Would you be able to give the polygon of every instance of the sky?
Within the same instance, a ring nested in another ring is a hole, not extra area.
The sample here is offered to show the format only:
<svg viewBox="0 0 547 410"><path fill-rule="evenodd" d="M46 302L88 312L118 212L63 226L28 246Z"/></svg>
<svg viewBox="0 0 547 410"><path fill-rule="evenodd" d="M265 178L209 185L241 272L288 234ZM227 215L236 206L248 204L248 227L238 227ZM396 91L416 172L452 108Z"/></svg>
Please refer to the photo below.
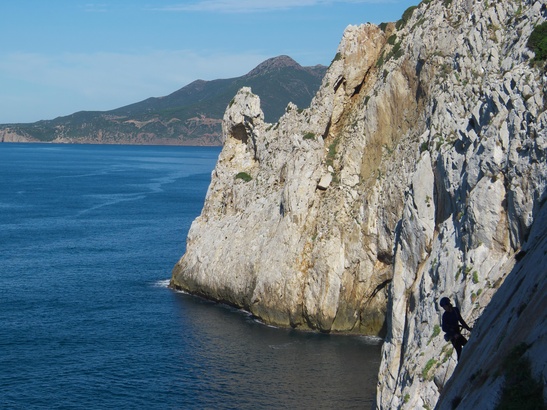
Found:
<svg viewBox="0 0 547 410"><path fill-rule="evenodd" d="M78 111L102 111L114 109L152 97L165 96L198 79L207 80L232 78L244 75L266 59L286 54L304 66L329 65L334 57L345 28L350 25L396 21L408 7L418 4L418 0L110 0L96 2L75 0L6 0L0 2L0 124L33 122L71 114Z"/></svg>

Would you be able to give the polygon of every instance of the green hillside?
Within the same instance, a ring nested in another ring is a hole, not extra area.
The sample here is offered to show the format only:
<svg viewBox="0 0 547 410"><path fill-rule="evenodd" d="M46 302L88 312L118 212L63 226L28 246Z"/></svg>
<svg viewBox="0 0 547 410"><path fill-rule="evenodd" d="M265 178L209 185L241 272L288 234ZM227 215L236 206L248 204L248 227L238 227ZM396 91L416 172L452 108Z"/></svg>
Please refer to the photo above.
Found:
<svg viewBox="0 0 547 410"><path fill-rule="evenodd" d="M29 141L87 143L164 144L191 145L221 145L221 121L226 107L241 87L248 86L261 98L261 103L266 122L276 122L284 112L287 104L291 102L302 108L307 107L318 89L326 70L325 66L303 67L286 55L266 60L246 75L235 78L209 81L197 80L167 96L150 98L136 103L108 111L83 111L54 119L27 124L10 124L0 125L0 132L15 134Z"/></svg>

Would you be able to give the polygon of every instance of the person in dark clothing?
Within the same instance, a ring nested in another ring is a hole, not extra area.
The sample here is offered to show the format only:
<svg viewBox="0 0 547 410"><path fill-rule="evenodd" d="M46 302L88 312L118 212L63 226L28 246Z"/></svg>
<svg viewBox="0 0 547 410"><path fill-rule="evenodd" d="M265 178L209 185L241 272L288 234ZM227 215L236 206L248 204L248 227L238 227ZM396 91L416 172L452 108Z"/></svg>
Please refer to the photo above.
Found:
<svg viewBox="0 0 547 410"><path fill-rule="evenodd" d="M458 361L460 358L462 348L467 343L467 339L460 333L460 326L470 331L472 330L463 319L458 308L452 306L449 298L443 297L440 301L440 305L445 311L442 317L442 329L445 333L444 339L451 342L457 353Z"/></svg>

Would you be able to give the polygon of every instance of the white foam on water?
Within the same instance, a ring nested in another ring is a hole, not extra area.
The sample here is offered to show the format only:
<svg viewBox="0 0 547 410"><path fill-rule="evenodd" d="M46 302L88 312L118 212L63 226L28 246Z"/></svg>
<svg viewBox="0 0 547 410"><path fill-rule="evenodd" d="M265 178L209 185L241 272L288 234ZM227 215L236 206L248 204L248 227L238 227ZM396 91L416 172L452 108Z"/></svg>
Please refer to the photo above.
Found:
<svg viewBox="0 0 547 410"><path fill-rule="evenodd" d="M276 329L280 328L279 327L271 324L266 323L258 318L252 315L252 313L249 313L250 319L254 322L266 327Z"/></svg>
<svg viewBox="0 0 547 410"><path fill-rule="evenodd" d="M375 345L382 344L384 340L380 337L374 336L360 336L360 339L364 341L364 342L368 344Z"/></svg>
<svg viewBox="0 0 547 410"><path fill-rule="evenodd" d="M153 287L166 288L167 288L170 282L170 279L163 279L157 281L152 284Z"/></svg>
<svg viewBox="0 0 547 410"><path fill-rule="evenodd" d="M77 213L76 217L78 217L89 212L94 211L100 208L107 206L113 205L121 202L141 200L146 197L144 193L133 193L131 194L95 195L85 195L103 201L103 202L96 205L92 206Z"/></svg>

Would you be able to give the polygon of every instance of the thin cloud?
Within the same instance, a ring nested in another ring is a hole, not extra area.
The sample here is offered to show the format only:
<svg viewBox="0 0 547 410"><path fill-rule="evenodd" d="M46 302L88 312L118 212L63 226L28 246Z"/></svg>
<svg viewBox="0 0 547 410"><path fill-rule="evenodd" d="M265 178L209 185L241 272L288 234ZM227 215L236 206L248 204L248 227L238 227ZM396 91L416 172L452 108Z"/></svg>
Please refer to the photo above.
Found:
<svg viewBox="0 0 547 410"><path fill-rule="evenodd" d="M207 52L197 53L191 50L179 50L175 51L155 51L143 54L105 53L68 53L53 55L34 53L16 53L0 55L0 78L9 79L9 83L0 88L0 123L28 122L59 116L82 110L109 110L139 101L149 97L157 97L169 94L197 79L208 80L237 77L245 74L261 62L270 57L257 52L249 51L234 54ZM41 112L41 118L30 118L31 111ZM9 84L18 85L14 89ZM12 114L18 110L21 114Z"/></svg>
<svg viewBox="0 0 547 410"><path fill-rule="evenodd" d="M108 11L108 5L103 3L99 4L100 3L86 3L83 7L84 12L95 13L104 13Z"/></svg>
<svg viewBox="0 0 547 410"><path fill-rule="evenodd" d="M71 89L77 89L84 94L92 95L118 93L138 89L150 92L155 89L166 87L173 91L199 78L209 80L243 75L268 57L260 53L244 52L235 54L215 53L197 53L191 50L178 50L174 51L156 51L144 54L107 53L103 52L89 54L81 53L68 53L56 55L47 55L35 53L15 53L2 56L0 63L0 73L24 82Z"/></svg>
<svg viewBox="0 0 547 410"><path fill-rule="evenodd" d="M267 0L202 0L191 3L175 4L159 8L154 8L154 10L161 11L184 12L184 11L199 12L236 13L253 13L262 12L283 11L298 8L327 5L338 3L348 3L352 4L363 3L388 3L393 1L387 0L279 0L275 1Z"/></svg>

